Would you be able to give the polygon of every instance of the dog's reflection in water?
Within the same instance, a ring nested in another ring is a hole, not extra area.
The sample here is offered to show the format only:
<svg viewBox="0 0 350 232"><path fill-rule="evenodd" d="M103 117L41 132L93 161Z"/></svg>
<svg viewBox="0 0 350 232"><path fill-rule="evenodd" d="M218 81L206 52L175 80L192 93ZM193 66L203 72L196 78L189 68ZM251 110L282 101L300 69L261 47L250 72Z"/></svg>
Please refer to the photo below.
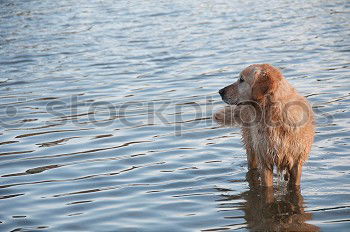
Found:
<svg viewBox="0 0 350 232"><path fill-rule="evenodd" d="M223 199L220 200L219 209L226 204L236 200L239 198L245 200L239 204L238 208L243 210L245 215L244 217L247 223L248 227L251 231L320 231L319 227L307 223L307 221L312 219L312 214L304 211L304 203L299 186L289 187L285 192L287 193L274 193L273 187L259 187L258 174L253 171L247 172L247 179L250 186L250 190L242 193L239 196L222 194Z"/></svg>

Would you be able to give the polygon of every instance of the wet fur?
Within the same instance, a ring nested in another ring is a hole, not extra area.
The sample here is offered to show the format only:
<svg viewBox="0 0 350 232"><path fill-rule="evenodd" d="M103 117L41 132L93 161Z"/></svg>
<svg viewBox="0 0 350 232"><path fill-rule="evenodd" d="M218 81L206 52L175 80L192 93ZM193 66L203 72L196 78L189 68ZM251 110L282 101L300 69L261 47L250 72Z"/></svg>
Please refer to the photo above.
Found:
<svg viewBox="0 0 350 232"><path fill-rule="evenodd" d="M242 139L246 149L249 169L259 169L262 183L265 186L272 186L273 182L273 168L276 167L279 172L286 170L291 185L300 185L300 181L303 163L307 160L310 152L314 137L314 118L312 109L307 100L303 96L299 95L278 69L268 64L256 64L248 67L241 72L240 76L244 81L239 80L233 84L226 87L220 91L223 100L231 105L220 110L214 114L214 119L220 124L232 126L240 126L242 130Z"/></svg>

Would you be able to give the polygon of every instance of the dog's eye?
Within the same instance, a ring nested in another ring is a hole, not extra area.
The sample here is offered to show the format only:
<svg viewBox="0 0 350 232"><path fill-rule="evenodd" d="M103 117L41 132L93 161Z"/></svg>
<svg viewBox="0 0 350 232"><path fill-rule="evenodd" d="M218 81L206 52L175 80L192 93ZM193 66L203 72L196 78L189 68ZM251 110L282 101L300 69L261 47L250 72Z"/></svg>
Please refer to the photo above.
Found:
<svg viewBox="0 0 350 232"><path fill-rule="evenodd" d="M242 76L241 75L239 81L240 83L244 82L244 80Z"/></svg>

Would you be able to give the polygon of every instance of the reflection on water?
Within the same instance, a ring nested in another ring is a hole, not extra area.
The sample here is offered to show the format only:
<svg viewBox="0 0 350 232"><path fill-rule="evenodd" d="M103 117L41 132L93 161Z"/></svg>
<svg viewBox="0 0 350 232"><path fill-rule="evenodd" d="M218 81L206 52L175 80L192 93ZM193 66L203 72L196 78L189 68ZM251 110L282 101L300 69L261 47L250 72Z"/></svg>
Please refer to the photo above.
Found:
<svg viewBox="0 0 350 232"><path fill-rule="evenodd" d="M236 195L225 194L226 190L218 189L217 190L222 192L219 200L218 209L227 209L228 206L238 199L244 200L243 202L237 203L230 206L244 211L244 218L247 223L247 227L252 231L319 231L320 228L307 222L312 219L312 213L308 212L305 212L304 200L299 187L295 186L294 187L278 186L282 189L277 190L271 187L267 188L259 186L255 180L257 174L253 172L247 172L250 187L249 190Z"/></svg>
<svg viewBox="0 0 350 232"><path fill-rule="evenodd" d="M350 91L350 48L349 1L342 0L326 1L269 1L257 0L238 1L226 0L131 1L53 0L32 1L22 0L10 1L0 1L0 207L0 231L217 231L234 230L241 231L265 229L288 230L305 229L327 231L347 231L350 226L350 155ZM310 159L303 167L301 190L290 192L275 190L273 194L254 188L246 179L247 166L245 154L238 129L222 128L212 122L211 114L224 106L217 91L233 82L243 68L252 63L270 63L282 69L286 77L312 104L317 116L317 132Z"/></svg>

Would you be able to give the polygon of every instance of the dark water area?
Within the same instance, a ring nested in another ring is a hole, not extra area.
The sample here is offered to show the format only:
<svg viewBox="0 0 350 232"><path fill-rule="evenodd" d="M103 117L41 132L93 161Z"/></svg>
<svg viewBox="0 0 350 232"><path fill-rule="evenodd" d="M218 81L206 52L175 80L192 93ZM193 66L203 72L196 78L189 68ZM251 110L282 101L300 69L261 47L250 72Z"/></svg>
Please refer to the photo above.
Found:
<svg viewBox="0 0 350 232"><path fill-rule="evenodd" d="M23 1L2 0L0 4L0 208L0 231L349 231L350 227L350 43L350 1L196 1ZM211 120L212 113L225 105L216 91L235 81L242 68L254 63L270 63L280 68L291 83L311 102L317 118L317 133L309 161L304 165L301 187L290 192L279 178L275 178L275 190L271 192L251 187L247 180L247 163L238 128L221 128Z"/></svg>

